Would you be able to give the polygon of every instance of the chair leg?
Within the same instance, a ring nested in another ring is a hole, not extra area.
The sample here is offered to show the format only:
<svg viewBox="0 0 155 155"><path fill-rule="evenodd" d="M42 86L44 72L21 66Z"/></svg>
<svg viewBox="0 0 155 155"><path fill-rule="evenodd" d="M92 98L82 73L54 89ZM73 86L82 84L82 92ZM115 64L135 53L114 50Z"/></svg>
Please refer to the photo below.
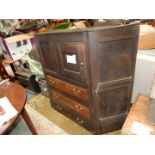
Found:
<svg viewBox="0 0 155 155"><path fill-rule="evenodd" d="M38 135L38 134L29 116L25 108L24 108L22 113L21 114L26 123L31 131L33 135Z"/></svg>

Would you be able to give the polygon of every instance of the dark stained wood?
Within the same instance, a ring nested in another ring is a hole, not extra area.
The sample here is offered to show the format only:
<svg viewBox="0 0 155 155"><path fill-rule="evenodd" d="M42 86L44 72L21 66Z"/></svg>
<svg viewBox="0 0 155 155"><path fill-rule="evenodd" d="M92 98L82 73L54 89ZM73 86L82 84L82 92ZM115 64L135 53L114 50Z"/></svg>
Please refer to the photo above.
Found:
<svg viewBox="0 0 155 155"><path fill-rule="evenodd" d="M74 96L86 102L87 102L89 101L88 90L77 86L71 84L66 82L53 77L48 75L47 77L49 85L51 85L51 86L61 90Z"/></svg>
<svg viewBox="0 0 155 155"><path fill-rule="evenodd" d="M0 134L2 134L7 131L8 128L13 125L13 124L16 120L18 116L19 116L23 109L26 101L26 93L24 89L19 85L9 82L6 82L0 85L0 98L4 97L6 96L9 100L10 102L13 106L18 112L19 113L8 122L0 128Z"/></svg>
<svg viewBox="0 0 155 155"><path fill-rule="evenodd" d="M33 135L38 135L38 134L29 116L25 108L24 108L21 114L26 123L31 131Z"/></svg>
<svg viewBox="0 0 155 155"><path fill-rule="evenodd" d="M40 47L43 52L43 54L42 52L44 58L46 61L45 60L45 65L46 69L51 71L52 72L54 73L52 74L57 74L58 70L56 59L56 54L54 49L54 45L50 42L44 42L46 41L40 43Z"/></svg>
<svg viewBox="0 0 155 155"><path fill-rule="evenodd" d="M112 29L101 30L103 31L98 31L96 32L97 36L97 42L109 41L120 40L124 39L135 38L137 35L138 30L139 32L139 28L134 25L130 24L132 25L129 25L123 28L121 27L115 27L114 29L110 28Z"/></svg>
<svg viewBox="0 0 155 155"><path fill-rule="evenodd" d="M9 76L5 68L2 60L0 60L0 77L3 79L11 79L9 80L14 81L16 79L13 77Z"/></svg>
<svg viewBox="0 0 155 155"><path fill-rule="evenodd" d="M61 94L54 91L51 91L52 96L54 101L56 102L60 102L63 103L74 110L88 118L89 118L89 109L86 107L82 105L81 105L75 101L72 100L62 95Z"/></svg>
<svg viewBox="0 0 155 155"><path fill-rule="evenodd" d="M51 103L54 109L55 109L71 119L72 120L79 124L80 125L81 125L87 129L93 132L95 132L93 129L91 120L84 116L79 113L71 108L65 105L64 103L60 102L56 102L55 100L55 103L53 97L51 101Z"/></svg>
<svg viewBox="0 0 155 155"><path fill-rule="evenodd" d="M44 64L48 62L54 58L47 60L47 55L43 57L44 51L40 50L40 55L42 58L43 67L48 83L49 92L52 90L58 93L62 91L65 92L62 96L74 100L76 105L80 104L79 99L88 104L89 112L89 121L85 121L84 126L88 123L91 131L96 134L108 132L115 130L120 129L126 117L130 103L133 82L137 49L139 29L139 24L128 24L130 25L94 28L79 30L75 30L57 31L39 34L35 35L39 49L41 45L41 42L46 41L52 42L54 47L53 52L57 53L56 59L57 61L55 65L58 66L57 75L52 72L52 67L48 67L52 65L52 61L47 68ZM51 101L51 105L55 107L60 106L60 111L74 120L76 115L79 117L79 113L73 108L69 108L70 105L65 104L66 100L62 98L61 103L55 101L52 95L50 97ZM71 55L75 54L77 59L77 64L67 63L66 58L66 54ZM75 114L70 115L66 113L70 112ZM77 94L72 91L76 89ZM78 92L81 92L78 96Z"/></svg>
<svg viewBox="0 0 155 155"><path fill-rule="evenodd" d="M86 59L86 54L85 45L82 41L82 43L78 42L71 42L67 43L57 43L56 46L56 50L59 54L60 61L59 61L61 69L61 71L64 77L78 81L83 83L87 83L87 76ZM76 60L75 64L73 63L67 63L67 56L74 56L76 57L75 61Z"/></svg>
<svg viewBox="0 0 155 155"><path fill-rule="evenodd" d="M6 96L9 100L12 105L17 111L18 112L16 116L15 116L6 123L0 128L0 134L5 134L8 130L9 132L9 128L13 127L12 126L15 122L21 113L22 114L24 112L23 116L29 117L28 116L28 115L26 116L25 114L26 112L24 108L26 101L26 93L25 89L21 86L20 85L7 81L9 82L6 82L0 85L0 98L1 98ZM27 125L29 126L31 125L31 129L35 130L35 129L32 124L29 124L30 122L31 121L24 117L23 118L28 121L26 121ZM32 132L34 133L33 130Z"/></svg>

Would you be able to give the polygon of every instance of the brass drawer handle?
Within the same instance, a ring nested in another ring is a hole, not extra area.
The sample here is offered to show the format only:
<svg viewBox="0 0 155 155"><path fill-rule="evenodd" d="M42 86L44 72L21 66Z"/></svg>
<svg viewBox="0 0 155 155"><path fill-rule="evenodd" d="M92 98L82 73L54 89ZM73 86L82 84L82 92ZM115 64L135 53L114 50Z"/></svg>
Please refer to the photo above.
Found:
<svg viewBox="0 0 155 155"><path fill-rule="evenodd" d="M84 109L80 106L78 105L75 105L75 108L81 111L82 110Z"/></svg>
<svg viewBox="0 0 155 155"><path fill-rule="evenodd" d="M80 90L75 88L73 88L73 91L77 96L80 92Z"/></svg>
<svg viewBox="0 0 155 155"><path fill-rule="evenodd" d="M49 80L52 85L53 85L57 82L55 80L51 79Z"/></svg>
<svg viewBox="0 0 155 155"><path fill-rule="evenodd" d="M58 105L56 105L56 107L58 110L62 110L62 107Z"/></svg>
<svg viewBox="0 0 155 155"><path fill-rule="evenodd" d="M78 117L76 119L76 120L79 124L83 124L85 122Z"/></svg>
<svg viewBox="0 0 155 155"><path fill-rule="evenodd" d="M81 108L80 106L79 110L83 110L82 106Z"/></svg>
<svg viewBox="0 0 155 155"><path fill-rule="evenodd" d="M54 80L50 83L53 85L57 82Z"/></svg>
<svg viewBox="0 0 155 155"><path fill-rule="evenodd" d="M58 95L54 93L53 96L55 98L59 98L59 95Z"/></svg>

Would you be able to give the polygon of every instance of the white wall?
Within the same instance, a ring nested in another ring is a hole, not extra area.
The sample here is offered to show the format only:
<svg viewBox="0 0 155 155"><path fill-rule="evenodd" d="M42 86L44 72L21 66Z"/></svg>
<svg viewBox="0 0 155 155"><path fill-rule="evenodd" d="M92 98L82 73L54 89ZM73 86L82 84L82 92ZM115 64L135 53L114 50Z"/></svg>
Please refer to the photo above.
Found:
<svg viewBox="0 0 155 155"><path fill-rule="evenodd" d="M152 86L153 77L155 73L155 49L151 49L149 50L140 50L137 55L136 66L135 71L135 75L133 89L132 98L131 102L133 103L135 100L138 94L139 93L143 93L147 95L150 95L151 86Z"/></svg>

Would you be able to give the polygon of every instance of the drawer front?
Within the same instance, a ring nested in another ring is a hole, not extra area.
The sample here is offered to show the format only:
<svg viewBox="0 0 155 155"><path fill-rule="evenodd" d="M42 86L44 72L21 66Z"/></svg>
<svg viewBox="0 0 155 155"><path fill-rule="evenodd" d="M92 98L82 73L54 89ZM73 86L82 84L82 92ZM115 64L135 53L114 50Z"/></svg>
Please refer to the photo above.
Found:
<svg viewBox="0 0 155 155"><path fill-rule="evenodd" d="M50 76L47 76L48 81L50 85L65 92L74 96L86 102L90 101L89 100L88 90L85 89L74 85L68 83L55 78Z"/></svg>
<svg viewBox="0 0 155 155"><path fill-rule="evenodd" d="M93 131L93 127L91 122L89 121L91 120L85 117L82 116L84 115L80 115L70 108L69 109L66 105L65 107L64 104L62 104L57 101L53 100L52 103L52 107L63 114L68 117L72 120L76 122L78 124L84 127L90 131L94 132Z"/></svg>
<svg viewBox="0 0 155 155"><path fill-rule="evenodd" d="M89 109L86 107L78 103L77 102L70 99L64 96L59 93L55 92L56 91L51 90L51 92L53 100L65 105L66 106L74 110L84 116L88 118L89 118Z"/></svg>

